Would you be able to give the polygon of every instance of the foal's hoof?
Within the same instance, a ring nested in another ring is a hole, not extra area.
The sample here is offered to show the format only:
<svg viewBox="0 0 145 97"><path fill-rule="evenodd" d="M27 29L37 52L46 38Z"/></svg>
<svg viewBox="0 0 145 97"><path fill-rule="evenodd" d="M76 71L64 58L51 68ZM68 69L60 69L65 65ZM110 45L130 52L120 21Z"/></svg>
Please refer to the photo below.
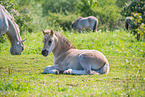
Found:
<svg viewBox="0 0 145 97"><path fill-rule="evenodd" d="M59 74L59 71L55 69L53 70L54 74Z"/></svg>
<svg viewBox="0 0 145 97"><path fill-rule="evenodd" d="M71 74L72 73L72 69L67 69L69 70L66 70L62 73L65 74Z"/></svg>
<svg viewBox="0 0 145 97"><path fill-rule="evenodd" d="M99 75L101 74L95 71L91 71L90 74L91 75Z"/></svg>

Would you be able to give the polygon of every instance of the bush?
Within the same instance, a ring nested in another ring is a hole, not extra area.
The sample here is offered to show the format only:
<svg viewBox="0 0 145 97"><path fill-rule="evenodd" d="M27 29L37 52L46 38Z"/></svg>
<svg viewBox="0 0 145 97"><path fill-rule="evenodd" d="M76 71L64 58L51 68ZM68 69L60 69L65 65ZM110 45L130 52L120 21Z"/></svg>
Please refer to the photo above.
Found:
<svg viewBox="0 0 145 97"><path fill-rule="evenodd" d="M55 22L53 22L57 24L57 22L59 26L63 28L63 30L67 31L65 30L71 30L71 24L76 20L74 19L78 18L78 16L74 14L68 13L67 14L67 15L59 13L51 13L51 15L49 16L54 17L52 18L56 21Z"/></svg>
<svg viewBox="0 0 145 97"><path fill-rule="evenodd" d="M49 13L62 13L66 14L67 11L70 12L74 13L76 8L77 7L75 7L78 2L78 0L44 0L43 4L42 2L43 13L44 17L45 15L49 15Z"/></svg>
<svg viewBox="0 0 145 97"><path fill-rule="evenodd" d="M129 16L133 18L132 21L132 23L130 23L131 27L131 32L135 34L136 36L137 34L137 40L140 40L140 36L144 36L145 34L145 29L144 31L145 27L145 24L144 26L145 20L145 12L144 14L145 6L145 1L143 0L135 0L137 1L133 1L126 5L122 10L121 15L125 17L128 17Z"/></svg>

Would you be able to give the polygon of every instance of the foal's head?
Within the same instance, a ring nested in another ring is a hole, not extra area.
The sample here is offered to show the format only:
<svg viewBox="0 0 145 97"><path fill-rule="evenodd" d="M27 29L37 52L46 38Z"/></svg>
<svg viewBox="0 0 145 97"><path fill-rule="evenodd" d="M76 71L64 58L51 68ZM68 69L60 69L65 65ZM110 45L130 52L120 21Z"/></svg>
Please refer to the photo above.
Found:
<svg viewBox="0 0 145 97"><path fill-rule="evenodd" d="M44 56L47 56L51 51L52 53L52 51L55 47L55 38L54 40L55 35L53 30L44 30L46 31L42 30L44 36L43 43L44 44L43 47L41 54Z"/></svg>

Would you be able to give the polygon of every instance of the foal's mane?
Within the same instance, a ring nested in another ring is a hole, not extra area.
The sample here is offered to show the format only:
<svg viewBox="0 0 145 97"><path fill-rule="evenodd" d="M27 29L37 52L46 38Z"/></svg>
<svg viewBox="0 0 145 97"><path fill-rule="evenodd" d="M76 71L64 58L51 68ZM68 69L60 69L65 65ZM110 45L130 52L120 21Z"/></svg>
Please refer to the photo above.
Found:
<svg viewBox="0 0 145 97"><path fill-rule="evenodd" d="M60 32L55 32L56 37L60 40L57 41L61 43L61 45L62 49L67 50L71 48L75 48L73 49L77 48L64 36L59 33Z"/></svg>

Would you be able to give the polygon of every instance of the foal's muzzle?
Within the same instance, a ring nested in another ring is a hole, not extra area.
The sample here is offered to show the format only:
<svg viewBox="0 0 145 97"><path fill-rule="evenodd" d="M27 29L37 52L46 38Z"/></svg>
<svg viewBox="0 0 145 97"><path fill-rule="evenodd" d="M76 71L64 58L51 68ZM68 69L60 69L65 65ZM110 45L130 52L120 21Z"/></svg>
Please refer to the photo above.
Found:
<svg viewBox="0 0 145 97"><path fill-rule="evenodd" d="M46 57L48 55L49 51L48 51L45 49L46 50L42 50L41 54Z"/></svg>

